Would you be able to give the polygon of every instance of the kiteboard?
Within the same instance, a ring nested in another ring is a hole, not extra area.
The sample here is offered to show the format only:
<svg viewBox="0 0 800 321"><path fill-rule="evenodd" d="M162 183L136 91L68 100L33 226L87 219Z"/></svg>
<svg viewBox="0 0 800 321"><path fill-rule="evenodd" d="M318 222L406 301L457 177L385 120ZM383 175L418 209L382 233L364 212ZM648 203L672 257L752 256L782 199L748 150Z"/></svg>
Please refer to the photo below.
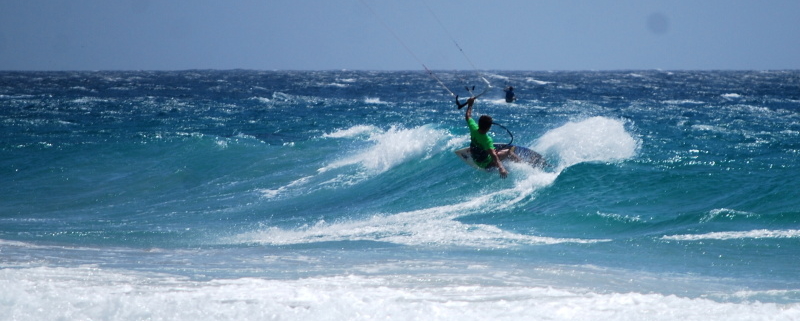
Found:
<svg viewBox="0 0 800 321"><path fill-rule="evenodd" d="M534 167L543 168L548 165L542 156L542 155L534 151L524 147L516 145L500 144L494 144L496 150L508 148L511 148L512 152L518 156L522 161ZM470 152L470 148L466 147L455 151L454 152L460 159L469 165L477 169L483 170L485 169L479 167L473 160ZM505 159L510 161L510 158Z"/></svg>

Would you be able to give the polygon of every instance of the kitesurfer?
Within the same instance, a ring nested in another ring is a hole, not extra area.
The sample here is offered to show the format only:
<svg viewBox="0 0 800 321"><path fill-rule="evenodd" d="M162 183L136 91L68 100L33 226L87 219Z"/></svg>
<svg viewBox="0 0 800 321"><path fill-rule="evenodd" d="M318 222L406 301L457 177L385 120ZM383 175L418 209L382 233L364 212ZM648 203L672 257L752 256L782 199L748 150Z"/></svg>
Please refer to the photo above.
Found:
<svg viewBox="0 0 800 321"><path fill-rule="evenodd" d="M476 165L481 168L488 169L497 167L501 178L506 178L508 173L502 163L503 160L510 156L516 160L520 158L514 155L511 149L506 149L496 150L493 143L493 140L488 134L493 122L492 117L485 115L481 116L477 122L471 117L472 109L476 97L471 97L464 103L460 103L456 95L456 105L460 109L466 105L467 109L465 114L465 118L470 131L471 142L470 145L470 153Z"/></svg>
<svg viewBox="0 0 800 321"><path fill-rule="evenodd" d="M505 100L507 103L511 103L515 101L516 99L515 95L513 91L514 90L513 86L509 86L504 89L505 93Z"/></svg>

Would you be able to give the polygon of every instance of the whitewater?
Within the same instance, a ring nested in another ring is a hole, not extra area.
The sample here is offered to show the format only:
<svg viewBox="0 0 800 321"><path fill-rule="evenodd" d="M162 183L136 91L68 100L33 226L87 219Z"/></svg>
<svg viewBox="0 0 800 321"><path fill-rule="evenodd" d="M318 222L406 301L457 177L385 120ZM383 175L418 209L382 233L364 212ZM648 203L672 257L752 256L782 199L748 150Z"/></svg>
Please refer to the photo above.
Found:
<svg viewBox="0 0 800 321"><path fill-rule="evenodd" d="M434 71L451 88L486 85L480 77L488 77L494 86L476 104L475 115L489 114L513 133L514 143L540 152L550 165L542 169L509 162L509 178L468 167L452 152L470 144L464 117L447 92L424 71L176 71L0 72L0 276L0 320L620 320L800 320L800 215L800 168L800 71L657 71L557 72L495 71L488 73ZM506 104L501 88L513 84L519 101ZM502 129L493 128L495 142L507 142L512 138Z"/></svg>

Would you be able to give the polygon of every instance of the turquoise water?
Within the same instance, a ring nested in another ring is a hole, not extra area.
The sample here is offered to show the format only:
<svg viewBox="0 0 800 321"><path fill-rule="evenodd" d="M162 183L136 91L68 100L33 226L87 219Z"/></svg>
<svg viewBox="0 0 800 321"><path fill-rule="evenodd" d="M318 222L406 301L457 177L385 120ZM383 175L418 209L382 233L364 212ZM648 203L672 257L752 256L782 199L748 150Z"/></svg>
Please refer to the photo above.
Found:
<svg viewBox="0 0 800 321"><path fill-rule="evenodd" d="M509 163L510 177L477 171L460 161L452 152L469 144L464 118L443 89L424 72L308 71L181 71L177 72L0 72L0 181L0 307L7 312L1 319L237 319L370 319L515 320L528 318L560 320L633 319L668 320L747 320L768 315L777 320L800 319L800 285L797 264L800 247L800 168L800 73L795 71L754 72L674 71L566 72L499 71L484 74L495 87L477 102L475 114L488 113L514 133L514 143L542 152L552 166L542 170ZM452 89L484 84L469 72L435 72ZM501 87L513 85L519 101L507 105ZM495 127L495 142L509 141L508 134Z"/></svg>

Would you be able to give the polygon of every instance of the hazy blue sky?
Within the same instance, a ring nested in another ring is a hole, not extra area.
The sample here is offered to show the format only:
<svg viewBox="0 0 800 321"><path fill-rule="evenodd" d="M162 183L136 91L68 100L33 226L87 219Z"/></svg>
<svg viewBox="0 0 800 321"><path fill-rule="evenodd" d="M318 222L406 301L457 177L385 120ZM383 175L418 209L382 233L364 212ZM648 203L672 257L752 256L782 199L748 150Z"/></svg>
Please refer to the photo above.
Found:
<svg viewBox="0 0 800 321"><path fill-rule="evenodd" d="M478 69L511 70L724 69L800 69L800 1L796 0L591 0L581 1L559 0L430 0L200 0L1 0L0 5L0 70L86 70L275 69L308 70L350 69L365 70L419 70L422 62L432 69L474 69L454 44L454 39Z"/></svg>

